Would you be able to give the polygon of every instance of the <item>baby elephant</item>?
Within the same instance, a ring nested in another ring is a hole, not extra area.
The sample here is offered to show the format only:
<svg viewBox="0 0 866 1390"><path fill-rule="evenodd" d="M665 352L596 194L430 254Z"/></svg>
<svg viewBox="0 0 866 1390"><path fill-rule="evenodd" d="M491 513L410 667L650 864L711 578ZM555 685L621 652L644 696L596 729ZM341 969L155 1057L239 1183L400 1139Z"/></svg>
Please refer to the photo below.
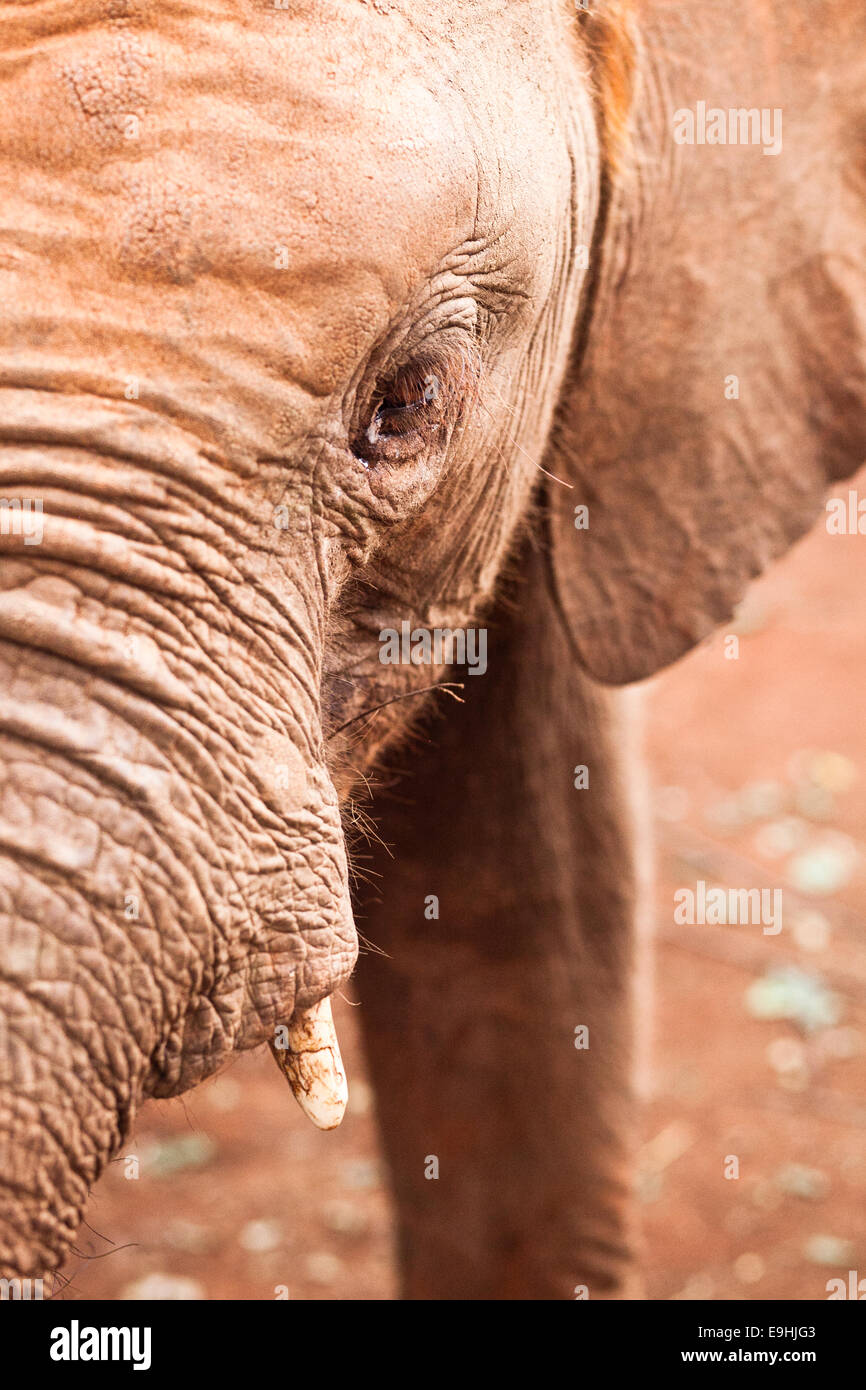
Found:
<svg viewBox="0 0 866 1390"><path fill-rule="evenodd" d="M770 0L756 8L706 0L493 0L44 0L0 9L0 548L0 1271L38 1278L57 1268L74 1238L90 1186L125 1141L142 1100L184 1093L241 1051L268 1042L312 1120L333 1127L347 1100L329 998L356 968L355 913L374 947L357 971L363 1019L397 1208L405 1293L414 1298L594 1298L634 1294L631 1216L634 889L626 790L634 771L609 686L640 680L679 657L732 612L749 580L811 525L829 481L849 476L866 454L865 8L858 0ZM372 816L386 855L365 844L345 831Z"/></svg>

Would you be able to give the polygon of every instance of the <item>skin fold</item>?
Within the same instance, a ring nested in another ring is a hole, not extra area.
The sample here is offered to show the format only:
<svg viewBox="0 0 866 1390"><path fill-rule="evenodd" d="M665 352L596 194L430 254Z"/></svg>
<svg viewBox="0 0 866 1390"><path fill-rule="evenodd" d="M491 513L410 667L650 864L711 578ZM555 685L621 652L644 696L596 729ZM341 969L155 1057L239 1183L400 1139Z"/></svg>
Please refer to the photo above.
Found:
<svg viewBox="0 0 866 1390"><path fill-rule="evenodd" d="M730 614L750 578L812 524L829 481L850 475L866 453L862 135L866 20L852 0L765 0L743 15L719 2L607 4L594 17L558 0L280 0L79 0L9 0L0 16L0 498L39 505L40 539L0 526L0 1271L36 1277L58 1267L74 1238L89 1188L122 1144L143 1099L179 1095L331 994L355 969L356 915L374 946L358 971L367 1041L398 1213L408 1297L623 1297L636 1292L630 1203L635 873L614 686L644 677L680 655ZM697 102L783 110L783 150L675 144L672 114ZM402 625L488 631L488 671L476 679L444 666L382 664L379 633ZM462 706L426 688L462 680ZM440 1158L440 1181L424 1180L427 1155ZM574 765L589 766L589 788L574 789ZM370 814L387 854L361 833ZM424 919L427 895L440 897L440 918Z"/></svg>

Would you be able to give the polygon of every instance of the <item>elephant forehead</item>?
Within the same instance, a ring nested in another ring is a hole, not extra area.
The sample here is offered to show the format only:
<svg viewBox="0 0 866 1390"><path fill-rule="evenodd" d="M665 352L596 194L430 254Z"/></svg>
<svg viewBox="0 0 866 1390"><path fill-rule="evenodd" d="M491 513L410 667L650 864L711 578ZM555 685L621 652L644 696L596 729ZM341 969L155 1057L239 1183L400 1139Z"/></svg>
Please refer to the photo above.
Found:
<svg viewBox="0 0 866 1390"><path fill-rule="evenodd" d="M216 277L280 299L312 279L346 303L346 285L333 284L334 267L350 268L369 315L386 314L472 230L476 193L475 164L459 108L381 25L358 34L358 6L343 6L344 20L316 26L305 13L260 10L240 23L234 6L222 18L192 5L183 17L170 5L153 9L155 29L100 23L57 34L26 54L9 52L0 25L0 91L5 111L0 147L8 223L30 231L30 247L45 246L53 237L74 252L79 274L104 276L107 261L122 278L188 285L199 277Z"/></svg>
<svg viewBox="0 0 866 1390"><path fill-rule="evenodd" d="M287 381L316 396L328 396L350 379L364 355L409 304L430 293L433 276L466 247L482 282L487 245L493 248L495 281L544 303L554 271L559 195L568 188L567 169L550 178L552 120L542 82L515 71L513 37L485 1L460 12L486 15L484 61L467 61L436 6L370 5L350 0L285 0L286 9L254 0L144 4L142 0L46 0L0 10L0 289L9 313L0 329L0 369L12 353L19 378L31 370L30 357L49 357L51 372L87 370L140 376L191 416L233 416L239 429L284 415Z"/></svg>

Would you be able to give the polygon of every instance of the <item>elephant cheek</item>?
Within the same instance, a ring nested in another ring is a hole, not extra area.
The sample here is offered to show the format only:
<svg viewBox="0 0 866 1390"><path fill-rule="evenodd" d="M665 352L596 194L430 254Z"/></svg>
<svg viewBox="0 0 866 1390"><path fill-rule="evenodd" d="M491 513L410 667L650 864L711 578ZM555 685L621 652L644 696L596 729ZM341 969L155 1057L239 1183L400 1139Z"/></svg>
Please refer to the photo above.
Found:
<svg viewBox="0 0 866 1390"><path fill-rule="evenodd" d="M262 925L249 942L238 941L234 970L229 970L217 991L217 1002L236 1007L239 1016L238 1049L266 1042L273 1043L276 1032L298 1012L305 1011L330 995L350 977L356 961L358 946L350 898L347 857L335 795L331 789L329 802L317 807L313 820L283 852L283 866L248 894L248 902ZM229 1000L233 990L238 993L235 1001Z"/></svg>

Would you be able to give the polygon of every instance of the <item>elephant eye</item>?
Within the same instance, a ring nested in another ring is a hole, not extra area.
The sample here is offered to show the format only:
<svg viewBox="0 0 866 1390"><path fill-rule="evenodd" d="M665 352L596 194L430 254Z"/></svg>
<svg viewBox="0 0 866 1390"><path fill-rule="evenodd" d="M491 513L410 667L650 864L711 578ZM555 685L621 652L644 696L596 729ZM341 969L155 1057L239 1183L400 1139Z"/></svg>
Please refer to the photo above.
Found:
<svg viewBox="0 0 866 1390"><path fill-rule="evenodd" d="M432 369L421 376L417 368L407 368L396 375L374 398L367 422L353 444L353 452L366 463L399 462L414 457L428 445L445 422L443 383Z"/></svg>
<svg viewBox="0 0 866 1390"><path fill-rule="evenodd" d="M457 421L469 396L468 388L476 373L468 369L465 354L461 356L456 372L450 354L429 353L406 365L377 387L361 427L352 443L352 451L364 465L397 464L413 459L439 440Z"/></svg>

